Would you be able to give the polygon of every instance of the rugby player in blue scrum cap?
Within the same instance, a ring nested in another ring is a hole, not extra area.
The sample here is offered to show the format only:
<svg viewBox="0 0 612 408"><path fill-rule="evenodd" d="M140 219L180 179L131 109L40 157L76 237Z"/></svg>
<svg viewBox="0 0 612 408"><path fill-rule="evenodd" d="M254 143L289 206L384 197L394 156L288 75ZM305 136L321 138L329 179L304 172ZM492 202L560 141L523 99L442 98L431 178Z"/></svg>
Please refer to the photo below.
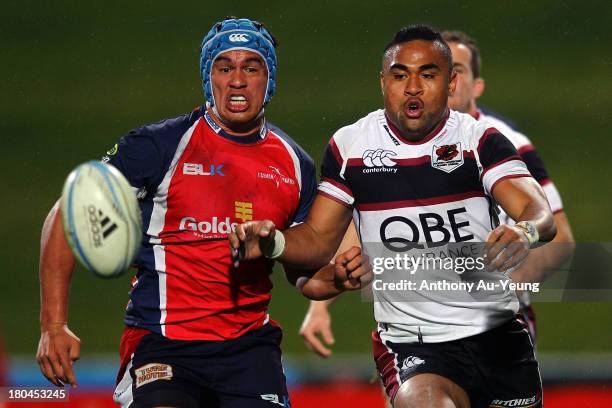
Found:
<svg viewBox="0 0 612 408"><path fill-rule="evenodd" d="M314 199L316 188L314 163L310 157L282 131L264 119L264 107L273 97L277 64L274 38L260 23L246 19L228 18L214 25L202 41L200 67L206 105L184 115L131 130L103 160L123 173L138 193L144 224L142 245L136 260L138 270L132 284L120 349L121 361L114 398L122 407L212 407L239 408L290 406L281 360L281 330L268 315L272 284L270 278L274 261L262 260L233 267L225 238L238 223L257 217L269 219L286 228L303 222ZM72 364L80 356L80 340L67 328L68 292L74 261L62 232L60 211L56 206L48 216L43 229L40 269L41 291L41 335L37 356L41 371L54 385L77 384ZM288 279L294 284L303 272L285 268Z"/></svg>

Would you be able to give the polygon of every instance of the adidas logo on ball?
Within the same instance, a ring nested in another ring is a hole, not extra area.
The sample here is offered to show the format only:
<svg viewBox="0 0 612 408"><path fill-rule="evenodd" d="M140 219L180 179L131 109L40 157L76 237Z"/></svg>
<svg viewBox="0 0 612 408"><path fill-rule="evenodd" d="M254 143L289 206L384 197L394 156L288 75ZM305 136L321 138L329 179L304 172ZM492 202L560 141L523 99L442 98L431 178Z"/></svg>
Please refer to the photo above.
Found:
<svg viewBox="0 0 612 408"><path fill-rule="evenodd" d="M89 222L90 222L90 230L92 235L92 239L95 247L99 247L103 244L103 240L112 234L117 228L117 224L111 221L112 220L100 210L96 210L95 205L89 205L87 209Z"/></svg>

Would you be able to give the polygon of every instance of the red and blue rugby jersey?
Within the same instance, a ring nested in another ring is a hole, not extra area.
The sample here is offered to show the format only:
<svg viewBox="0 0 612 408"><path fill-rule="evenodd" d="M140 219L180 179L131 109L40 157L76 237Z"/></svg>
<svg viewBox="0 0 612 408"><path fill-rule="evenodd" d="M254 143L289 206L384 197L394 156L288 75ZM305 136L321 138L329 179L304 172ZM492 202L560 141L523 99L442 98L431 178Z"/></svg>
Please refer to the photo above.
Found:
<svg viewBox="0 0 612 408"><path fill-rule="evenodd" d="M266 323L272 285L269 278L274 262L266 259L243 263L236 269L232 267L227 237L236 224L251 220L271 219L280 230L303 221L314 198L316 187L314 163L304 151L276 126L267 124L254 136L232 137L219 128L203 107L190 113L133 130L119 141L103 160L117 167L137 190L143 218L143 241L137 260L138 271L133 281L125 321L128 326L145 328L173 339L184 340L222 340L235 338Z"/></svg>

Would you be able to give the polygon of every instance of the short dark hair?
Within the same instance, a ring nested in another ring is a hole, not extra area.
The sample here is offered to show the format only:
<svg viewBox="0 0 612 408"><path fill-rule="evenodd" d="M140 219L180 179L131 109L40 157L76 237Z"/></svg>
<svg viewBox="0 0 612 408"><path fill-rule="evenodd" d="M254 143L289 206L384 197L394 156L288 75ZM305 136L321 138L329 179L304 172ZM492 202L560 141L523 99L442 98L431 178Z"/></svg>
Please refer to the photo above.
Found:
<svg viewBox="0 0 612 408"><path fill-rule="evenodd" d="M460 44L466 46L470 50L471 54L471 59L470 63L472 72L474 78L480 78L481 70L481 58L480 51L475 40L469 36L465 33L460 31L443 31L441 34L446 43L455 43Z"/></svg>
<svg viewBox="0 0 612 408"><path fill-rule="evenodd" d="M395 34L393 38L384 48L383 55L384 55L393 47L399 44L415 40L422 40L434 43L440 50L447 59L449 69L449 73L452 72L452 54L450 49L439 32L435 29L427 25L417 24L412 24L402 28L397 32Z"/></svg>

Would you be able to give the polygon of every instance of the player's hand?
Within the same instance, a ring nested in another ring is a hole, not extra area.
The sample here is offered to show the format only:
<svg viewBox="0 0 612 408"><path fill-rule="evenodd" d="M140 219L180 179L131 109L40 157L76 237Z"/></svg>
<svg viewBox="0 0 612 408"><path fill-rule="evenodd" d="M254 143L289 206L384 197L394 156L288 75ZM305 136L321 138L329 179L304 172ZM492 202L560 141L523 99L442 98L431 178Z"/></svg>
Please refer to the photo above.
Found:
<svg viewBox="0 0 612 408"><path fill-rule="evenodd" d="M498 270L504 272L518 265L526 258L529 253L530 245L525 233L519 228L503 224L490 232L484 247L484 261L487 271L493 271Z"/></svg>
<svg viewBox="0 0 612 408"><path fill-rule="evenodd" d="M262 221L251 221L238 225L233 233L229 234L229 240L232 259L235 267L238 267L241 260L250 260L260 258L265 254L270 253L274 245L274 236L276 231L274 223L268 220Z"/></svg>
<svg viewBox="0 0 612 408"><path fill-rule="evenodd" d="M346 290L355 290L363 288L372 281L374 276L371 266L366 257L361 251L360 247L354 246L336 257L334 263L334 283L337 289L341 291Z"/></svg>
<svg viewBox="0 0 612 408"><path fill-rule="evenodd" d="M333 353L328 347L335 342L331 328L331 317L328 308L328 302L324 301L311 301L310 306L299 331L300 335L309 349L325 359Z"/></svg>
<svg viewBox="0 0 612 408"><path fill-rule="evenodd" d="M66 384L70 384L73 388L77 386L77 381L73 369L73 362L80 358L80 339L70 330L66 324L58 323L54 323L42 329L36 358L42 374L52 383L57 386L62 387Z"/></svg>

